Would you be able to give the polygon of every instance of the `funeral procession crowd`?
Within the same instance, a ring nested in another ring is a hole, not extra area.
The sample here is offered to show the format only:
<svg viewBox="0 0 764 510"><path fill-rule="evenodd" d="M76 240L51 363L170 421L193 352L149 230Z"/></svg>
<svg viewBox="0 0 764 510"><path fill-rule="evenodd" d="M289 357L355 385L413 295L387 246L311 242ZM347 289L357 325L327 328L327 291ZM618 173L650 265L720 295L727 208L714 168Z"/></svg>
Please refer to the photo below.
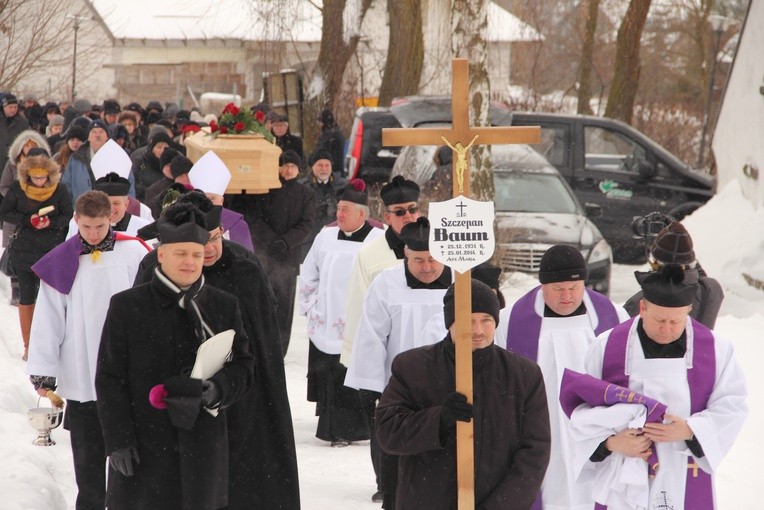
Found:
<svg viewBox="0 0 764 510"><path fill-rule="evenodd" d="M476 509L717 509L713 477L747 418L747 388L731 342L712 331L723 297L720 284L706 274L694 256L692 239L680 222L667 222L650 246L649 270L634 272L641 291L622 306L585 286L588 265L579 249L559 243L541 257L537 286L512 304L500 291L501 268L486 262L472 270L470 311L473 385L472 398L455 390L455 272L430 254L430 222L420 212L429 199L417 183L397 175L381 186L382 218L372 219L367 184L343 177L345 139L330 110L320 112L321 133L311 154L289 127L289 119L261 103L250 108L225 106L262 126L282 151L278 160L279 187L262 194L226 194L232 174L214 150L192 162L185 141L203 128L225 133L222 117L157 101L121 105L115 100L40 104L34 95L0 94L0 219L3 231L2 271L11 279L11 302L18 310L26 373L39 396L65 400L63 427L69 431L77 488L76 509L256 509L269 510L311 508L300 499L295 439L284 368L295 312L306 317L308 343L307 400L315 404L316 437L335 449L367 440L376 481L368 496L387 510L457 509L457 422L474 424L474 497Z"/></svg>

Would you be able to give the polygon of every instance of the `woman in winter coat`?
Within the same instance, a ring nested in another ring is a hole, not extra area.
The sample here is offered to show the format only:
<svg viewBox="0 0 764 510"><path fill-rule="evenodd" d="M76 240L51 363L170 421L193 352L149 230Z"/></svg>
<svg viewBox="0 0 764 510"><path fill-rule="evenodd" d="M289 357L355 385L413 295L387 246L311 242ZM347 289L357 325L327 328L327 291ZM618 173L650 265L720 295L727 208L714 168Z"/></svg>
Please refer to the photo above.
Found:
<svg viewBox="0 0 764 510"><path fill-rule="evenodd" d="M19 316L24 347L23 359L26 360L32 319L39 286L39 279L31 268L42 256L64 240L73 211L70 194L64 185L60 184L60 166L46 155L32 155L24 159L18 166L18 180L13 182L0 207L0 220L16 225L13 244L9 249L10 263L18 279L19 287Z"/></svg>
<svg viewBox="0 0 764 510"><path fill-rule="evenodd" d="M133 161L132 172L135 178L136 199L144 202L146 190L154 183L164 178L160 164L160 158L165 148L173 146L173 142L169 135L163 130L152 135L146 150Z"/></svg>
<svg viewBox="0 0 764 510"><path fill-rule="evenodd" d="M34 130L29 129L22 131L9 148L8 159L0 177L0 195L4 196L7 195L13 183L17 178L17 172L18 166L28 155L30 151L35 148L43 149L50 155L50 149L45 137ZM16 225L8 221L4 221L2 227L2 247L6 248L8 240L15 230ZM12 275L11 280L11 304L15 306L19 303L18 286L18 281L16 277Z"/></svg>
<svg viewBox="0 0 764 510"><path fill-rule="evenodd" d="M64 136L65 142L52 158L58 163L62 170L66 168L70 158L82 145L87 139L86 131L80 126L75 125L71 125L66 132Z"/></svg>

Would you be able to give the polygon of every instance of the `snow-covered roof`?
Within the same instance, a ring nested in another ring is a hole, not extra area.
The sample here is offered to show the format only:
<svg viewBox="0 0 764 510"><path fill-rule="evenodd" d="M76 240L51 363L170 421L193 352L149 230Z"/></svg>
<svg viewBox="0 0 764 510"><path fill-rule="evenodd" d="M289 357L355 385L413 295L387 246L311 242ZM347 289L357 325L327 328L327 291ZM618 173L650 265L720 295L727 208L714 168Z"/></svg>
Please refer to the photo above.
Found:
<svg viewBox="0 0 764 510"><path fill-rule="evenodd" d="M233 39L252 41L270 40L316 42L321 40L322 19L320 10L306 0L253 1L249 0L90 0L93 6L114 38L122 39L177 40ZM491 1L488 7L488 41L531 41L544 39L539 32ZM321 1L313 1L317 5L321 6Z"/></svg>
<svg viewBox="0 0 764 510"><path fill-rule="evenodd" d="M270 40L321 41L321 12L305 0L292 0L255 2L248 0L91 0L93 7L98 13L115 39L188 40L231 39L254 41ZM288 26L283 26L284 12L291 12Z"/></svg>

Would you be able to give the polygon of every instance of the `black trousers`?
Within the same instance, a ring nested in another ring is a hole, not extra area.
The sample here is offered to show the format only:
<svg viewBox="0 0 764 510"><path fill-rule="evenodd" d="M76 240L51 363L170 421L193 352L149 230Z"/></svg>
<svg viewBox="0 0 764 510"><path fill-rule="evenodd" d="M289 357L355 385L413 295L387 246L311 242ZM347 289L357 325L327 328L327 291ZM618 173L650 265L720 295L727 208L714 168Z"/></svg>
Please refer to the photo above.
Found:
<svg viewBox="0 0 764 510"><path fill-rule="evenodd" d="M76 482L78 487L78 493L76 501L76 510L103 510L105 506L106 484L106 455L96 401L82 402L67 400L64 424L64 428L70 432Z"/></svg>
<svg viewBox="0 0 764 510"><path fill-rule="evenodd" d="M267 272L270 283L277 301L276 316L279 329L282 350L282 354L286 355L288 349L291 333L294 311L296 287L298 272L298 267L277 263L264 256L261 260Z"/></svg>

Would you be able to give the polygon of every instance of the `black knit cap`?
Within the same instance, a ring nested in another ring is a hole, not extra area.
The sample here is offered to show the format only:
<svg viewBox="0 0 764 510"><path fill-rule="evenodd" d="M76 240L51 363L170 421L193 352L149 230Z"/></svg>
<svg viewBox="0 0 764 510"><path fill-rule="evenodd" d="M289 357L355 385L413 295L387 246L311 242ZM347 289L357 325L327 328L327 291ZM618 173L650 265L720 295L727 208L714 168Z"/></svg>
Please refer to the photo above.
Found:
<svg viewBox="0 0 764 510"><path fill-rule="evenodd" d="M103 129L108 135L108 126L103 120L99 119L94 119L89 123L87 131L89 135L92 130L96 128L98 128Z"/></svg>
<svg viewBox="0 0 764 510"><path fill-rule="evenodd" d="M429 251L429 241L430 225L429 221L426 217L420 216L416 222L409 223L403 226L399 235L400 238L409 250L416 251Z"/></svg>
<svg viewBox="0 0 764 510"><path fill-rule="evenodd" d="M332 160L331 155L328 151L322 149L318 149L312 153L309 158L309 166L311 167L318 161L322 159L328 160L331 163Z"/></svg>
<svg viewBox="0 0 764 510"><path fill-rule="evenodd" d="M188 174L193 166L193 162L185 156L179 153L177 153L172 159L170 163L170 172L173 178L176 178L184 174ZM165 149L164 153L166 152L171 149Z"/></svg>
<svg viewBox="0 0 764 510"><path fill-rule="evenodd" d="M205 245L208 241L210 236L206 221L206 215L195 206L189 203L176 203L167 208L167 209L157 222L158 238L162 244L189 242Z"/></svg>
<svg viewBox="0 0 764 510"><path fill-rule="evenodd" d="M181 195L177 200L177 203L189 203L194 205L205 214L207 226L210 231L220 226L222 210L222 206L215 206L203 191L197 190L193 190Z"/></svg>
<svg viewBox="0 0 764 510"><path fill-rule="evenodd" d="M128 195L130 188L130 183L128 179L120 176L114 172L109 172L104 176L96 180L93 186L94 190L102 191L111 197L126 196Z"/></svg>
<svg viewBox="0 0 764 510"><path fill-rule="evenodd" d="M279 167L289 163L295 164L298 168L302 169L302 159L294 150L288 149L281 154L279 158Z"/></svg>
<svg viewBox="0 0 764 510"><path fill-rule="evenodd" d="M120 114L121 108L119 104L116 100L112 99L108 99L103 101L102 110L105 114Z"/></svg>
<svg viewBox="0 0 764 510"><path fill-rule="evenodd" d="M69 126L66 132L65 137L67 141L74 138L84 142L87 139L87 135L85 131L82 127L75 124Z"/></svg>
<svg viewBox="0 0 764 510"><path fill-rule="evenodd" d="M399 175L394 177L391 181L381 188L380 192L380 196L385 206L396 204L401 204L411 202L416 202L419 200L420 188L414 181L408 180Z"/></svg>
<svg viewBox="0 0 764 510"><path fill-rule="evenodd" d="M343 201L347 201L362 205L368 205L368 194L365 182L361 179L353 179L349 184L337 192L337 199Z"/></svg>
<svg viewBox="0 0 764 510"><path fill-rule="evenodd" d="M671 308L691 305L698 289L695 277L686 281L684 269L678 264L670 263L662 267L658 272L643 272L635 271L635 276L642 289L644 299L656 305Z"/></svg>
<svg viewBox="0 0 764 510"><path fill-rule="evenodd" d="M580 251L572 246L562 244L553 246L546 251L542 257L539 266L539 280L541 284L571 281L586 280L588 273L586 263Z"/></svg>
<svg viewBox="0 0 764 510"><path fill-rule="evenodd" d="M10 93L7 93L7 94L3 96L1 101L3 107L7 106L11 104L18 104L18 102L17 98L14 94Z"/></svg>
<svg viewBox="0 0 764 510"><path fill-rule="evenodd" d="M495 320L497 326L499 324L500 306L499 299L495 292L489 286L482 282L473 278L471 281L471 313L486 313L491 315ZM450 285L443 298L444 308L444 321L447 329L455 322L455 285Z"/></svg>
<svg viewBox="0 0 764 510"><path fill-rule="evenodd" d="M695 263L695 256L692 239L683 225L678 222L672 222L661 231L656 238L651 249L652 256L659 262L664 264L675 263L685 265Z"/></svg>

